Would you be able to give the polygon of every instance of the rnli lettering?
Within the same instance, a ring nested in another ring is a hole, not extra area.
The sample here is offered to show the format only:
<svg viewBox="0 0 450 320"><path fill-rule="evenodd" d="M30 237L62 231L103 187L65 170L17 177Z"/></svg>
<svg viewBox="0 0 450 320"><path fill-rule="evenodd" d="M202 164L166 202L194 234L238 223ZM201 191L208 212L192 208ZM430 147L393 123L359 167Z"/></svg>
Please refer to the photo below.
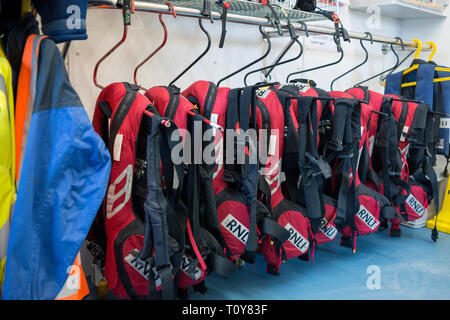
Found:
<svg viewBox="0 0 450 320"><path fill-rule="evenodd" d="M335 238L337 234L337 229L331 224L330 223L327 227L328 222L324 219L323 218L321 227L319 229L321 232L331 240L335 239Z"/></svg>
<svg viewBox="0 0 450 320"><path fill-rule="evenodd" d="M309 241L302 236L292 225L288 223L284 228L290 233L290 236L288 240L299 250L302 254L306 252L309 247Z"/></svg>
<svg viewBox="0 0 450 320"><path fill-rule="evenodd" d="M406 202L410 208L414 210L417 214L418 216L422 217L425 211L425 209L423 205L411 194L410 194L406 200Z"/></svg>
<svg viewBox="0 0 450 320"><path fill-rule="evenodd" d="M138 258L138 250L133 250L125 257L125 261L143 277L147 280L149 279L150 271L152 270L153 272L156 276L155 283L156 287L159 287L161 285L161 281L159 276L154 267L153 271L149 263Z"/></svg>
<svg viewBox="0 0 450 320"><path fill-rule="evenodd" d="M184 255L182 259L181 268L181 269L187 276L193 280L197 280L201 278L202 274L202 272L195 261L191 260L187 257Z"/></svg>
<svg viewBox="0 0 450 320"><path fill-rule="evenodd" d="M272 91L268 89L270 88L268 87L264 87L259 89L256 91L257 98L258 97L262 99L266 99L269 94Z"/></svg>
<svg viewBox="0 0 450 320"><path fill-rule="evenodd" d="M371 230L375 230L378 226L380 224L379 220L375 218L375 216L371 214L369 210L362 205L360 205L360 209L356 215L359 219L367 225Z"/></svg>
<svg viewBox="0 0 450 320"><path fill-rule="evenodd" d="M245 244L246 244L249 232L249 230L230 214L228 214L225 219L221 222L221 225L237 238L240 241Z"/></svg>

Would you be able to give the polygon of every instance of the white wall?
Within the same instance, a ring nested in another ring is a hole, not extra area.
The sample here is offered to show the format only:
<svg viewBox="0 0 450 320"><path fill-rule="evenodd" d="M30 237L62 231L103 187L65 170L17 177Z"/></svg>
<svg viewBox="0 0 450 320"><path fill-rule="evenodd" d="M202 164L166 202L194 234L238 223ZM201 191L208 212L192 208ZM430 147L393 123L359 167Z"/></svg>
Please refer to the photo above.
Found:
<svg viewBox="0 0 450 320"><path fill-rule="evenodd" d="M68 57L68 68L72 83L79 94L90 116L92 116L96 98L100 91L93 83L92 74L96 61L122 37L122 19L120 10L89 9L87 19L88 40L72 42ZM205 57L175 84L183 89L196 80L208 80L216 82L221 78L262 55L266 48L257 27L228 22L226 43L223 49L218 48L221 26L220 20L212 24L205 19L204 25L212 37L211 49ZM139 71L138 80L145 87L167 84L202 52L206 46L206 38L199 28L197 19L164 15L169 34L166 46ZM132 17L132 22L126 42L100 66L98 77L100 83L104 85L117 81L133 81L133 68L161 43L163 33L156 14L152 13L137 12ZM337 59L338 55L330 37L325 37L329 43L322 46L311 45L303 40L305 50L302 59L279 67L272 73L272 80L284 82L287 73L327 63ZM299 76L314 79L320 87L329 90L332 79L361 62L364 58L364 54L357 39L343 45L345 53L344 60L338 65ZM371 44L364 42L370 53L369 62L362 68L336 82L334 90L344 90L357 82L393 65L395 61L392 54L382 55L381 44ZM365 13L351 11L346 7L341 7L340 14L346 28L355 31L370 31L374 34L394 37L399 35L399 21L382 17L380 30L368 30L366 23L367 18ZM272 51L266 59L252 68L270 64L289 40L288 38L272 39ZM243 86L243 72L222 83L223 86ZM371 89L383 91L377 79L369 82ZM249 78L250 82L261 81L258 73ZM299 49L291 49L286 58L295 56ZM327 26L333 26L332 22L326 21Z"/></svg>
<svg viewBox="0 0 450 320"><path fill-rule="evenodd" d="M411 39L418 38L425 44L426 41L434 41L437 45L438 49L434 58L432 59L437 63L450 66L450 44L449 39L450 23L450 19L446 18L439 18L435 19L419 19L421 20L409 19L400 21L400 28L402 36L407 39ZM421 53L421 58L427 60L430 53L429 51ZM447 7L445 12L447 16L450 12L449 6Z"/></svg>

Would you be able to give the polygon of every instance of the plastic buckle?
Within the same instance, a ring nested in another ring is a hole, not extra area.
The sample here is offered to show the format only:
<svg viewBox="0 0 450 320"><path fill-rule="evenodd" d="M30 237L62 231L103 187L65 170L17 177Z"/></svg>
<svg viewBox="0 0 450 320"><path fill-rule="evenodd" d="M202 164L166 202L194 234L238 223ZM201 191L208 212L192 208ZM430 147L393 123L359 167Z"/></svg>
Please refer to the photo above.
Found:
<svg viewBox="0 0 450 320"><path fill-rule="evenodd" d="M224 170L224 171L222 179L227 182L234 183L240 182L241 180L239 175L237 172L225 169Z"/></svg>

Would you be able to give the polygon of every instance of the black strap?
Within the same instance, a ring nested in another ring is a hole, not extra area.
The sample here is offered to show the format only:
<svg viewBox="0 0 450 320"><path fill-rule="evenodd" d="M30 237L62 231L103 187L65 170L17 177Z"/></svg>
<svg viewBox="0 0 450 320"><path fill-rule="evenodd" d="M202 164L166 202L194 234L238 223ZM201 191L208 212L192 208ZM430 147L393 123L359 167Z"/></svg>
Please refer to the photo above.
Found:
<svg viewBox="0 0 450 320"><path fill-rule="evenodd" d="M399 140L399 142L402 138L402 136L404 140L405 138L404 132L403 134L405 124L407 119L408 111L409 107L407 102L403 101L402 104L402 108L401 113L398 120L397 131L397 136Z"/></svg>
<svg viewBox="0 0 450 320"><path fill-rule="evenodd" d="M163 193L160 176L160 146L159 141L160 126L162 118L155 115L152 117L150 133L147 139L147 151L146 155L147 159L147 178L148 192L144 207L146 214L146 229L145 234L149 235L149 230L151 230L152 238L152 247L149 241L144 241L144 245L140 254L140 259L145 260L152 256L154 249L155 267L161 279L162 289L162 299L173 299L174 295L174 286L172 276L172 270L169 251L169 229L167 220L168 210L168 203ZM149 283L149 290L152 284Z"/></svg>
<svg viewBox="0 0 450 320"><path fill-rule="evenodd" d="M191 163L189 163L185 180L186 184L185 193L186 191L186 202L188 209L188 217L190 221L194 240L198 245L199 243L198 239L200 224L200 209L199 196L201 192L199 183L198 162L193 158L199 155L201 158L203 154L202 145L199 143L194 143L194 140L197 140L195 136L195 131L202 128L203 120L197 113L193 115L188 115L188 122L187 129L191 134L193 139L190 144L191 146Z"/></svg>
<svg viewBox="0 0 450 320"><path fill-rule="evenodd" d="M115 138L133 103L136 97L139 87L130 84L123 81L124 87L125 85L126 92L120 103L115 111L113 119L111 120L110 127L109 141L108 148L111 154L113 154L113 150L114 146Z"/></svg>
<svg viewBox="0 0 450 320"><path fill-rule="evenodd" d="M230 183L235 183L239 184L241 182L240 171L237 164L234 162L237 158L237 153L235 147L236 141L228 141L229 136L225 133L224 140L224 147L229 148L226 146L232 145L234 146L233 151L233 155L228 154L228 150L225 150L224 155L224 168L223 179ZM238 97L239 89L233 89L229 91L227 106L226 119L225 126L227 130L235 130L239 122L238 115ZM231 155L232 159L227 158Z"/></svg>
<svg viewBox="0 0 450 320"><path fill-rule="evenodd" d="M312 97L303 97L297 96L298 142L298 166L301 176L300 184L298 188L297 199L297 203L306 207L308 216L313 234L319 230L322 220L325 215L325 205L322 193L324 178L327 179L331 176L331 169L326 161L318 156L317 143L317 101ZM315 113L315 117L310 115Z"/></svg>
<svg viewBox="0 0 450 320"><path fill-rule="evenodd" d="M336 160L340 159L339 169L334 173L340 175L341 181L338 196L338 206L336 212L335 225L340 231L348 225L351 227L352 231L356 231L357 229L354 223L353 215L357 213L359 206L357 204L355 176L352 180L349 174L357 175L357 162L359 142L358 138L355 139L353 132L357 130L360 135L360 128L355 128L352 122L356 104L355 101L347 99L336 99L335 103L333 123L333 140L335 144L340 150L336 154ZM360 117L356 112L356 117Z"/></svg>
<svg viewBox="0 0 450 320"><path fill-rule="evenodd" d="M221 17L222 24L221 35L219 44L219 48L223 48L227 30L226 31L227 16L227 12L228 10L226 6L223 2L224 1L220 1L219 4L222 8L222 12Z"/></svg>
<svg viewBox="0 0 450 320"><path fill-rule="evenodd" d="M250 263L254 263L256 256L256 251L258 246L258 242L256 226L256 202L259 172L258 155L258 147L256 139L248 139L253 141L242 141L249 149L249 163L240 166L242 181L241 190L245 195L249 211L250 219L249 234L242 259ZM256 126L256 119L255 92L254 87L246 87L240 92L239 103L239 128L245 131L240 133L243 134L250 128L250 112L252 111L253 120L251 125ZM253 148L250 144L254 143Z"/></svg>
<svg viewBox="0 0 450 320"><path fill-rule="evenodd" d="M231 273L237 270L237 266L229 260L226 258L213 252L208 256L207 265L215 272L220 275L224 277L228 277L230 273Z"/></svg>
<svg viewBox="0 0 450 320"><path fill-rule="evenodd" d="M288 231L273 220L268 218L264 218L263 221L261 233L269 235L277 240L281 243L283 243L288 240L290 234Z"/></svg>

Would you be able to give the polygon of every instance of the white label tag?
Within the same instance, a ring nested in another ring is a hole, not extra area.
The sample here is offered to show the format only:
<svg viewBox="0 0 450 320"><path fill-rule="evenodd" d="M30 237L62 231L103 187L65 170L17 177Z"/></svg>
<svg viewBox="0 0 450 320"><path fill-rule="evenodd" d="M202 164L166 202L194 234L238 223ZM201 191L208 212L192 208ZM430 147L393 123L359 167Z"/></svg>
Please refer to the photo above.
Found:
<svg viewBox="0 0 450 320"><path fill-rule="evenodd" d="M230 214L229 213L221 223L221 225L240 241L245 244L246 244L248 235L249 234L249 230Z"/></svg>
<svg viewBox="0 0 450 320"><path fill-rule="evenodd" d="M404 134L408 134L409 130L409 127L408 126L404 126L403 129L400 139L401 142L404 142L406 137L405 136Z"/></svg>
<svg viewBox="0 0 450 320"><path fill-rule="evenodd" d="M324 219L323 218L321 227L318 229L331 240L335 239L336 236L338 231L337 230L332 224L331 224L327 226L328 222Z"/></svg>
<svg viewBox="0 0 450 320"><path fill-rule="evenodd" d="M367 225L371 230L375 230L376 228L380 223L370 212L369 210L362 205L360 205L360 209L356 215L359 219Z"/></svg>
<svg viewBox="0 0 450 320"><path fill-rule="evenodd" d="M445 129L450 129L450 118L441 118L440 121L440 128Z"/></svg>
<svg viewBox="0 0 450 320"><path fill-rule="evenodd" d="M210 119L211 122L215 124L217 124L218 118L218 114L212 113ZM214 126L212 127L213 131L213 136L215 136L217 131L215 130L217 130Z"/></svg>
<svg viewBox="0 0 450 320"><path fill-rule="evenodd" d="M411 209L416 212L418 216L422 217L425 211L425 208L411 193L407 198L405 202Z"/></svg>
<svg viewBox="0 0 450 320"><path fill-rule="evenodd" d="M114 142L113 153L113 160L116 161L120 161L122 144L123 140L123 135L121 134L117 134Z"/></svg>
<svg viewBox="0 0 450 320"><path fill-rule="evenodd" d="M268 153L270 156L274 156L276 152L277 140L277 136L275 135L271 135L270 137L269 144L269 148Z"/></svg>
<svg viewBox="0 0 450 320"><path fill-rule="evenodd" d="M372 156L373 154L373 150L374 146L375 136L371 136L373 137L369 137L369 155Z"/></svg>
<svg viewBox="0 0 450 320"><path fill-rule="evenodd" d="M298 84L298 89L300 90L297 90L303 93L305 93L312 87L308 84Z"/></svg>
<svg viewBox="0 0 450 320"><path fill-rule="evenodd" d="M261 88L257 91L256 95L258 95L256 96L262 99L266 99L269 94L271 90L269 90L269 87L263 87L265 88Z"/></svg>
<svg viewBox="0 0 450 320"><path fill-rule="evenodd" d="M444 149L444 139L439 139L438 143L436 144L436 148L439 149Z"/></svg>
<svg viewBox="0 0 450 320"><path fill-rule="evenodd" d="M290 234L289 240L301 253L305 253L309 247L309 241L302 236L293 226L288 223L287 223L285 227L284 227Z"/></svg>

